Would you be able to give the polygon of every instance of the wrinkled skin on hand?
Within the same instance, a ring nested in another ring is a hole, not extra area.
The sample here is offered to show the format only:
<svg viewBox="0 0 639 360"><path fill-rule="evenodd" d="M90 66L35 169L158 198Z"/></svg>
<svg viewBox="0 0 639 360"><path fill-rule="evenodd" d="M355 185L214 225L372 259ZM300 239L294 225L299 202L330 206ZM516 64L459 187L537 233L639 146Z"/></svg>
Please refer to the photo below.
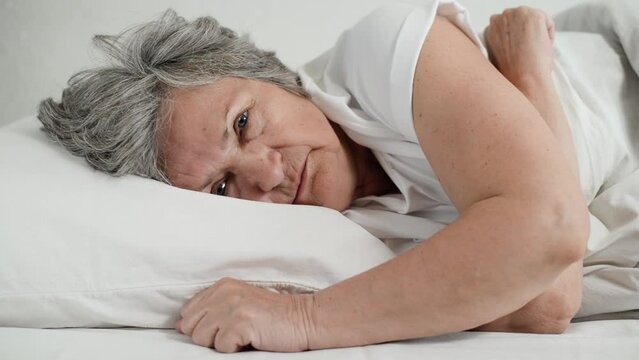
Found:
<svg viewBox="0 0 639 360"><path fill-rule="evenodd" d="M485 29L484 36L491 61L507 79L517 86L519 82L532 78L545 78L552 73L554 62L553 44L555 33L554 23L548 15L540 10L527 7L521 7L506 10L501 14L493 15L490 20L490 25Z"/></svg>
<svg viewBox="0 0 639 360"><path fill-rule="evenodd" d="M184 305L181 311L182 318L176 322L176 330L191 337L195 344L213 348L220 352L236 352L250 346L258 350L285 352L300 352L308 349L308 333L309 320L307 306L313 295L294 295L280 294L256 287L234 279L224 278L212 286L200 292Z"/></svg>

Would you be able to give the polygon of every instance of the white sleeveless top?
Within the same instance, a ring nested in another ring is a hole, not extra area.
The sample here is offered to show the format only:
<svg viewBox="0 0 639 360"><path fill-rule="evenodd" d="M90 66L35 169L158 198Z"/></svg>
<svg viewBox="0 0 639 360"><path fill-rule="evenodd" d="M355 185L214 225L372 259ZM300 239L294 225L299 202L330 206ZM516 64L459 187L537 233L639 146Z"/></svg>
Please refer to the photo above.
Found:
<svg viewBox="0 0 639 360"><path fill-rule="evenodd" d="M469 36L486 55L486 51L479 36L472 28L466 10L454 1L433 1L426 1L424 6L401 4L386 5L374 11L341 36L334 47L299 69L301 79L313 102L334 122L340 125L349 137L358 143L371 149L383 168L399 190L399 194L366 197L356 200L344 214L399 252L411 247L416 242L427 239L457 218L458 212L446 194L419 145L413 124L412 111L412 88L415 69L422 45L436 15L448 18ZM604 147L596 152L591 151L580 156L582 184L588 200L592 199L612 170L598 169L619 162L620 151ZM572 109L565 109L568 117L583 116L582 105L574 105L576 95L560 68L555 80L560 83L559 90L570 95L561 99L572 103ZM582 132L589 131L604 136L609 132L599 126L573 127L575 142L578 149L592 147L592 136ZM592 156L602 158L592 160ZM580 138L591 139L585 142Z"/></svg>

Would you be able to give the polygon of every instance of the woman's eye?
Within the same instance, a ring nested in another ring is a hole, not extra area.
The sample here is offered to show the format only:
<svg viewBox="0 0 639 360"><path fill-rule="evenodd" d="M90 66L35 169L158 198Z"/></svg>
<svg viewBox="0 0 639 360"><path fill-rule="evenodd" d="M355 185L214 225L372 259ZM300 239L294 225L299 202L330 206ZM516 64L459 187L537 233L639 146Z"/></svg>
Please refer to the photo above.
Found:
<svg viewBox="0 0 639 360"><path fill-rule="evenodd" d="M217 187L215 190L215 194L217 195L224 196L226 191L226 180L223 181L217 185Z"/></svg>
<svg viewBox="0 0 639 360"><path fill-rule="evenodd" d="M249 115L248 111L249 110L245 111L236 119L236 126L239 132L240 131L241 132L243 128L245 128L247 124L249 119Z"/></svg>

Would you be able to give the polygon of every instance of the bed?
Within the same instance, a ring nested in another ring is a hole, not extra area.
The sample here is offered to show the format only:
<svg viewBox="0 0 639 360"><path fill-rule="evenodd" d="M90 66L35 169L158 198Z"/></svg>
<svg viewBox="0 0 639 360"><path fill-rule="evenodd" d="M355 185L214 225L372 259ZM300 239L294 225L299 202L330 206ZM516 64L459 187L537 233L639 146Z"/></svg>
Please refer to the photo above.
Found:
<svg viewBox="0 0 639 360"><path fill-rule="evenodd" d="M6 3L1 18L15 37L5 47L19 49L0 60L3 69L15 67L19 70L4 75L1 123L10 123L0 129L0 182L0 359L163 359L167 358L212 359L229 356L192 344L190 338L171 329L181 306L191 295L223 277L231 276L277 291L310 293L388 260L397 252L333 210L297 206L285 207L220 199L213 202L199 194L132 177L113 179L91 170L81 159L71 157L47 141L31 113L38 100L58 93L70 74L87 65L89 56L85 53L91 33L116 32L131 24L148 19L170 6L189 18L203 13L218 14L221 22L237 29L250 32L259 45L276 49L287 64L295 68L330 46L341 31L385 1L292 1L182 2L113 2L87 5L78 0L69 0L61 6L30 3ZM609 257L623 251L609 244L628 244L625 249L636 249L639 238L639 175L636 146L622 171L609 175L605 190L593 194L591 206L592 245L588 250L595 260L589 264L585 286L589 301L584 304L578 318L563 335L549 335L467 332L424 339L360 347L287 354L246 351L232 356L240 358L321 358L366 359L399 358L478 359L514 358L577 359L637 359L639 349L639 290L636 270L639 259L633 251L613 266ZM521 2L498 0L481 2L463 1L478 29L487 25L488 15ZM524 1L555 14L583 1ZM598 11L607 22L591 22L592 31L620 31L613 15ZM580 17L598 7L558 19L567 30L581 31ZM558 40L574 46L594 42L575 33ZM46 55L51 59L47 66L37 67L29 59ZM636 62L619 65L628 72L639 60L639 50L635 44ZM253 218L252 227L241 226L237 218ZM563 75L575 77L589 69L585 67ZM37 22L45 13L58 20ZM560 54L567 63L572 60L570 51ZM632 104L624 108L634 114L639 114ZM290 25L304 30L291 35ZM9 88L19 83L24 92ZM606 278L615 285L600 286ZM639 89L631 82L626 91ZM621 44L626 34L616 34ZM638 139L639 129L628 140ZM220 229L220 222L231 226ZM58 43L57 53L50 47Z"/></svg>
<svg viewBox="0 0 639 360"><path fill-rule="evenodd" d="M246 352L230 355L217 353L213 350L192 345L187 337L169 330L151 329L22 329L0 328L0 358L15 360L46 359L53 360L82 359L90 358L95 360L184 359L194 360L205 359L423 359L487 360L492 359L544 359L548 360L589 359L636 359L639 352L639 320L625 320L592 321L575 324L563 335L545 335L494 333L463 333L427 339L351 348L324 350L293 354Z"/></svg>

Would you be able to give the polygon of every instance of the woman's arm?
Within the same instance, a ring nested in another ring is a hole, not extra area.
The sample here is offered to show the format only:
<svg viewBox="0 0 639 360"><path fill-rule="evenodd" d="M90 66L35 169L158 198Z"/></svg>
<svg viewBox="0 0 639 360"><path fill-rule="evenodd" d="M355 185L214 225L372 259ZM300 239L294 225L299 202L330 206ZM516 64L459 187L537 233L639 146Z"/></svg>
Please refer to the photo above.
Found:
<svg viewBox="0 0 639 360"><path fill-rule="evenodd" d="M314 348L355 345L434 335L464 330L492 321L518 309L550 287L557 277L573 263L580 262L588 232L586 205L575 177L568 169L567 160L560 155L561 147L536 109L480 54L475 45L448 21L437 19L429 33L420 56L415 77L413 107L415 129L422 148L448 195L460 212L460 218L426 242L385 264L317 293L311 309L310 346Z"/></svg>
<svg viewBox="0 0 639 360"><path fill-rule="evenodd" d="M507 9L501 14L492 16L489 25L484 33L490 59L503 75L524 94L535 107L547 124L557 139L573 173L579 179L579 168L571 131L553 81L552 76L555 61L554 57L553 44L555 33L553 21L547 14L540 10L528 7L520 7L512 9Z"/></svg>
<svg viewBox="0 0 639 360"><path fill-rule="evenodd" d="M554 56L552 44L554 40L554 25L552 19L542 11L527 7L520 7L515 9L508 9L501 14L492 16L489 26L484 33L491 60L501 73L527 97L539 112L557 139L574 175L579 179L579 168L571 131L552 79L552 73L554 66ZM478 328L483 331L514 331L548 333L561 333L566 329L581 305L582 287L582 263L576 262L561 274L549 289L517 311Z"/></svg>
<svg viewBox="0 0 639 360"><path fill-rule="evenodd" d="M414 125L422 148L447 193L461 214L458 219L427 241L386 263L311 295L279 295L232 280L223 281L195 296L183 309L177 328L193 337L194 342L223 351L235 351L248 344L262 350L291 351L361 345L444 334L473 328L512 313L546 290L565 269L581 259L587 235L587 212L579 187L568 169L559 145L543 119L526 98L496 70L461 31L447 21L438 18L430 30L420 55L415 76L413 103ZM216 321L199 322L205 316Z"/></svg>

